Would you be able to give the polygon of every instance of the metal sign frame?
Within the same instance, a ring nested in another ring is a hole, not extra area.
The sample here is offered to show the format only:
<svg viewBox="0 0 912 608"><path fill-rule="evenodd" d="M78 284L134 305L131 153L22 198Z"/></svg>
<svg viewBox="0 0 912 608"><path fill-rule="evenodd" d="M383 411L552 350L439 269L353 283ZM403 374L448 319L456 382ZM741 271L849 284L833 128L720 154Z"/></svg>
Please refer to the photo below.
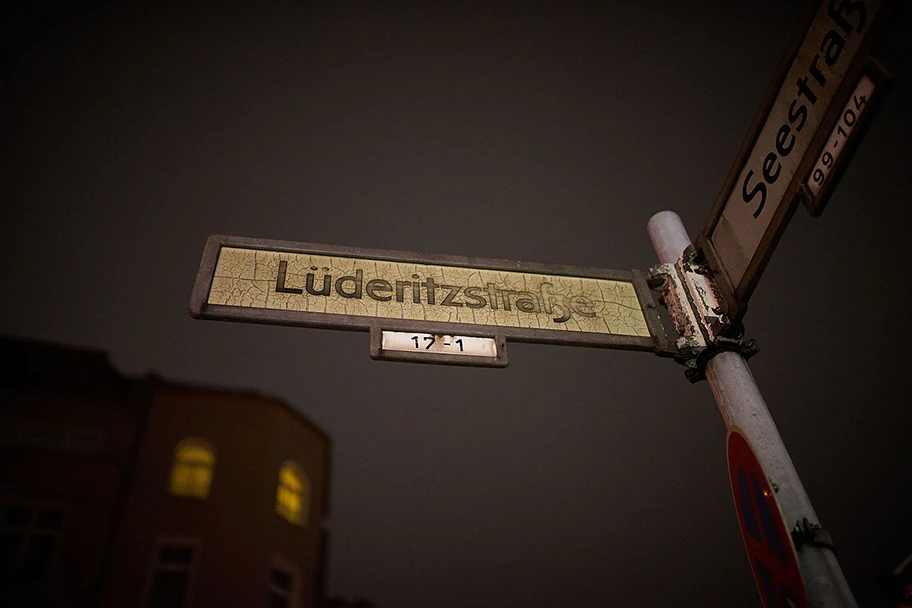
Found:
<svg viewBox="0 0 912 608"><path fill-rule="evenodd" d="M213 235L207 240L191 296L190 313L194 318L372 332L378 335L381 330L411 331L438 334L490 337L500 337L509 341L609 348L628 350L651 351L661 356L674 356L675 349L666 334L644 272L639 270L612 270L492 259L339 246L320 244ZM630 336L571 331L390 318L219 305L207 303L219 254L224 246L266 251L321 255L403 263L425 264L463 268L631 282L641 307L650 336ZM426 360L435 356L428 354Z"/></svg>
<svg viewBox="0 0 912 608"><path fill-rule="evenodd" d="M729 317L736 322L742 319L747 309L748 301L797 207L804 197L801 190L840 116L843 108L862 74L870 63L870 56L885 27L894 6L893 0L882 0L842 80L838 86L792 178L779 201L770 201L776 209L738 285L732 283L711 238L725 209L736 182L749 159L764 126L770 117L776 99L819 10L821 2L810 2L791 38L751 125L706 222L695 244L710 266L726 305ZM847 153L847 157L833 173L826 194L831 194L851 155ZM853 146L857 146L871 122L870 116L853 131ZM808 206L812 213L819 215L823 205L814 205L812 200Z"/></svg>

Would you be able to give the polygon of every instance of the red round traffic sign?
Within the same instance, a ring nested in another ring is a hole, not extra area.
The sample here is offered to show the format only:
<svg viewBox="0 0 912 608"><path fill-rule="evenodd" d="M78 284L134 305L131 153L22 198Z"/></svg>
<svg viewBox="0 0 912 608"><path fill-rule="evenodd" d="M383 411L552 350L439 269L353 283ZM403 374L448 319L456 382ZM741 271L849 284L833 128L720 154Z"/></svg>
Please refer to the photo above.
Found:
<svg viewBox="0 0 912 608"><path fill-rule="evenodd" d="M733 428L728 432L727 449L730 480L742 535L758 590L765 608L793 608L806 607L810 605L792 541L772 488L750 445L739 429Z"/></svg>

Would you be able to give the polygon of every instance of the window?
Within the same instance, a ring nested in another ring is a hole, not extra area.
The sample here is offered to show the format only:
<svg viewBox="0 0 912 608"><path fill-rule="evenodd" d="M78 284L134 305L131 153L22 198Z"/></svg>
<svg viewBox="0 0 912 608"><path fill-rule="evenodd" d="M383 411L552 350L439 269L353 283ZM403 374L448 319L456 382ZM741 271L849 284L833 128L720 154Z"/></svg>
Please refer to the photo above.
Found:
<svg viewBox="0 0 912 608"><path fill-rule="evenodd" d="M180 442L177 446L174 453L174 460L170 482L170 492L177 496L204 499L208 497L212 478L215 459L213 450L209 444L200 438L189 438Z"/></svg>
<svg viewBox="0 0 912 608"><path fill-rule="evenodd" d="M286 461L280 468L276 499L276 510L278 514L289 522L296 525L304 525L307 520L309 508L310 490L306 476L299 466L292 461Z"/></svg>
<svg viewBox="0 0 912 608"><path fill-rule="evenodd" d="M49 449L61 449L65 448L67 441L67 434L66 429L51 427L34 426L26 428L20 440L23 445Z"/></svg>
<svg viewBox="0 0 912 608"><path fill-rule="evenodd" d="M102 431L94 429L72 429L69 434L69 449L72 451L90 453L98 453L103 450L105 437Z"/></svg>
<svg viewBox="0 0 912 608"><path fill-rule="evenodd" d="M185 608L191 605L191 592L194 570L199 551L197 541L164 539L155 544L152 557L150 581L147 595L146 608Z"/></svg>
<svg viewBox="0 0 912 608"><path fill-rule="evenodd" d="M273 557L270 564L268 587L267 608L287 608L298 605L298 587L299 571L294 565L278 557Z"/></svg>
<svg viewBox="0 0 912 608"><path fill-rule="evenodd" d="M46 578L57 549L65 517L65 511L63 507L51 505L27 504L13 504L0 507L1 516L0 523L0 579L11 579L23 581L41 581Z"/></svg>
<svg viewBox="0 0 912 608"><path fill-rule="evenodd" d="M0 445L5 445L89 453L100 453L104 450L105 436L104 432L98 429L86 428L52 427L37 422L4 420L0 426Z"/></svg>

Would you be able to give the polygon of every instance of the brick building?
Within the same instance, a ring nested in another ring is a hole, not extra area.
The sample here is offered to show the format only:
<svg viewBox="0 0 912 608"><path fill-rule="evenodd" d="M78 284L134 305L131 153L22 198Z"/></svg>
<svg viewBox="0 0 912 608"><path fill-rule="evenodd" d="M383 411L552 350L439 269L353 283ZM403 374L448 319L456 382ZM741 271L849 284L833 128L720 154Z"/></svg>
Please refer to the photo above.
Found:
<svg viewBox="0 0 912 608"><path fill-rule="evenodd" d="M329 438L312 423L280 400L254 393L172 384L154 377L125 378L112 368L105 354L0 337L0 601L5 606L203 607L258 606L316 606L321 596L329 474Z"/></svg>

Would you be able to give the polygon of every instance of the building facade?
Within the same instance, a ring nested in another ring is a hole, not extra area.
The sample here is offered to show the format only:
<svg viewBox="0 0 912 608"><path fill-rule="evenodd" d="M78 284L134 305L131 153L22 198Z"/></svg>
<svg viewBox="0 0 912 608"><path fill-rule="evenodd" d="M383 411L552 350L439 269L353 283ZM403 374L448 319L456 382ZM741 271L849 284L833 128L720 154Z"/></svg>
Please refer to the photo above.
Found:
<svg viewBox="0 0 912 608"><path fill-rule="evenodd" d="M127 379L111 367L105 354L2 338L0 344L0 526L0 604L11 606L199 607L216 606L316 606L321 598L325 547L323 521L327 515L330 443L326 434L280 400L253 393L171 384L154 377Z"/></svg>

